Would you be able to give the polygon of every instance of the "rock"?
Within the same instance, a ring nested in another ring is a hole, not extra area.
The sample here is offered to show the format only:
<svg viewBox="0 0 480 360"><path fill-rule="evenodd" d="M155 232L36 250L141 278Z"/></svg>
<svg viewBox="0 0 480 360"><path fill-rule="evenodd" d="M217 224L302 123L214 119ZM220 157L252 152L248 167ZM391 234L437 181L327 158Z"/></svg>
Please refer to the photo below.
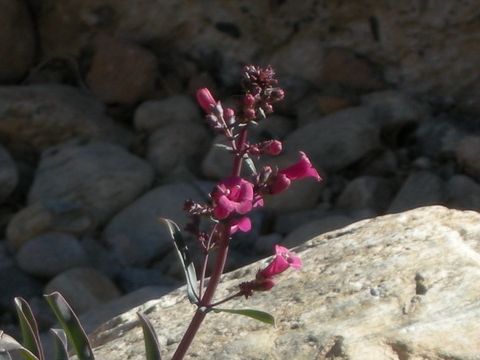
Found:
<svg viewBox="0 0 480 360"><path fill-rule="evenodd" d="M7 309L13 309L14 304L13 300L15 296L20 296L26 299L41 293L42 288L40 282L29 276L15 266L6 266L1 268L0 275L0 287L2 290L0 293L0 308Z"/></svg>
<svg viewBox="0 0 480 360"><path fill-rule="evenodd" d="M115 278L120 272L122 268L121 264L119 263L114 254L110 251L105 244L98 239L94 238L90 236L87 236L81 239L81 245L86 251L89 262L92 267L106 275L110 278Z"/></svg>
<svg viewBox="0 0 480 360"><path fill-rule="evenodd" d="M157 61L154 55L147 50L135 44L127 42L105 34L100 34L93 40L95 51L90 68L86 78L86 81L93 93L105 103L119 103L132 104L144 98L154 91L157 68Z"/></svg>
<svg viewBox="0 0 480 360"><path fill-rule="evenodd" d="M134 117L134 123L137 130L145 131L150 133L159 128L179 123L186 124L186 123L190 124L196 122L200 124L203 122L200 113L199 108L193 100L189 96L181 95L175 95L159 100L152 100L144 102L136 109Z"/></svg>
<svg viewBox="0 0 480 360"><path fill-rule="evenodd" d="M156 268L125 267L121 269L116 279L120 287L124 292L129 293L148 286L164 287L164 293L166 293L181 285L177 281L164 275L160 269Z"/></svg>
<svg viewBox="0 0 480 360"><path fill-rule="evenodd" d="M391 213L403 211L426 205L443 204L445 196L444 195L444 184L441 178L434 174L426 171L417 171L419 172L412 173L405 181L401 188L395 196L387 211Z"/></svg>
<svg viewBox="0 0 480 360"><path fill-rule="evenodd" d="M455 154L457 162L462 166L465 172L469 175L476 179L480 180L480 160L478 155L480 150L480 136L469 136L462 139L457 146L455 150Z"/></svg>
<svg viewBox="0 0 480 360"><path fill-rule="evenodd" d="M2 203L13 191L16 187L18 182L18 171L16 166L12 158L6 149L0 145L0 203Z"/></svg>
<svg viewBox="0 0 480 360"><path fill-rule="evenodd" d="M57 291L61 293L72 307L77 314L81 314L101 304L112 300L120 296L120 292L111 280L101 273L91 268L82 267L68 270L58 275L47 284L44 291L48 294Z"/></svg>
<svg viewBox="0 0 480 360"><path fill-rule="evenodd" d="M57 85L34 85L32 86L20 86L0 87L0 135L13 143L12 147L25 147L30 150L40 151L75 137L90 139L100 139L117 142L121 144L128 144L131 140L130 134L125 130L115 125L109 118L104 115L104 106L94 98L72 87Z"/></svg>
<svg viewBox="0 0 480 360"><path fill-rule="evenodd" d="M334 214L327 214L322 217L306 224L303 224L288 234L284 239L282 243L283 246L290 248L298 246L318 235L342 228L354 222L354 219L346 215Z"/></svg>
<svg viewBox="0 0 480 360"><path fill-rule="evenodd" d="M368 153L379 148L379 128L374 124L372 109L365 107L357 107L343 110L324 117L300 128L289 135L285 140L285 153L294 158L298 155L298 151L304 151L319 169L324 169L327 173L341 169L359 160Z"/></svg>
<svg viewBox="0 0 480 360"><path fill-rule="evenodd" d="M296 109L297 119L299 126L303 126L320 117L342 110L351 106L351 101L344 97L338 96L319 95L315 94L305 99L299 103Z"/></svg>
<svg viewBox="0 0 480 360"><path fill-rule="evenodd" d="M361 176L353 180L347 185L338 198L336 202L336 206L343 209L354 210L369 208L373 209L378 212L384 211L390 203L392 196L392 187L389 181L383 178L370 176Z"/></svg>
<svg viewBox="0 0 480 360"><path fill-rule="evenodd" d="M0 272L3 268L7 268L14 265L14 261L8 251L6 242L2 240L1 242L0 240Z"/></svg>
<svg viewBox="0 0 480 360"><path fill-rule="evenodd" d="M274 254L274 245L279 244L283 241L283 236L277 233L271 233L267 235L259 236L257 240L254 244L254 249L255 253L264 256L269 256Z"/></svg>
<svg viewBox="0 0 480 360"><path fill-rule="evenodd" d="M359 55L348 49L342 48L331 48L326 51L324 56L321 77L321 83L338 86L353 90L362 91L368 91L382 89L384 85L381 72L377 68L371 61L364 57Z"/></svg>
<svg viewBox="0 0 480 360"><path fill-rule="evenodd" d="M276 216L273 228L274 231L283 235L291 232L302 225L313 221L325 215L325 210L316 208L315 209L303 210L291 212L281 213Z"/></svg>
<svg viewBox="0 0 480 360"><path fill-rule="evenodd" d="M158 219L164 217L175 221L182 229L188 219L182 209L185 200L190 198L199 201L204 201L203 197L207 194L194 183L178 183L160 186L148 192L116 215L105 228L104 237L112 252L123 265L137 265L144 264L172 248L172 241L166 228Z"/></svg>
<svg viewBox="0 0 480 360"><path fill-rule="evenodd" d="M315 207L318 202L323 187L322 183L318 183L317 181L310 179L305 179L296 181L284 192L270 196L265 196L265 209L274 211L274 212L279 213L295 211L309 209Z"/></svg>
<svg viewBox="0 0 480 360"><path fill-rule="evenodd" d="M86 266L89 262L85 251L76 238L71 235L59 233L47 233L30 240L20 248L16 256L18 266L25 272L38 277L52 277L72 268Z"/></svg>
<svg viewBox="0 0 480 360"><path fill-rule="evenodd" d="M110 217L135 199L142 193L149 188L153 180L153 171L145 161L132 155L122 148L113 144L98 142L82 144L68 143L48 150L43 153L36 173L34 182L28 196L29 204L47 201L51 199L70 202L87 210L94 221L99 225L105 223Z"/></svg>
<svg viewBox="0 0 480 360"><path fill-rule="evenodd" d="M373 108L375 115L376 121L380 123L383 127L388 126L404 126L413 123L417 123L427 119L429 115L429 109L425 105L420 103L411 97L401 92L393 90L388 90L384 91L376 92L362 96L361 100L362 104Z"/></svg>
<svg viewBox="0 0 480 360"><path fill-rule="evenodd" d="M464 175L456 175L449 179L446 185L448 196L448 206L453 208L471 210L480 211L480 184L479 184L469 177Z"/></svg>
<svg viewBox="0 0 480 360"><path fill-rule="evenodd" d="M423 122L419 124L418 128L415 133L415 139L419 150L425 155L430 157L443 159L446 157L453 157L460 141L467 135L456 125L456 120L442 117L435 117Z"/></svg>
<svg viewBox="0 0 480 360"><path fill-rule="evenodd" d="M199 164L203 156L207 152L210 141L210 137L206 128L200 122L187 124L185 123L175 123L156 130L149 138L148 142L147 159L153 167L159 176L174 178L176 173L187 171L199 172Z"/></svg>
<svg viewBox="0 0 480 360"><path fill-rule="evenodd" d="M149 306L152 300L158 301L158 299L171 291L170 287L167 288L163 286L147 286L129 293L117 298L102 304L99 304L80 316L81 323L87 333L91 333L101 325L114 317L119 315L136 307L140 311L148 311L150 307Z"/></svg>
<svg viewBox="0 0 480 360"><path fill-rule="evenodd" d="M50 232L58 232L69 233L75 235L80 235L92 228L93 224L92 219L87 212L79 206L71 202L65 201L57 201L48 199L44 202L34 203L15 214L10 221L6 230L6 234L9 245L14 249L18 250L22 245L30 239L43 233Z"/></svg>
<svg viewBox="0 0 480 360"><path fill-rule="evenodd" d="M232 173L232 166L233 162L231 154L227 150L220 146L230 146L223 136L217 135L213 140L210 149L204 158L202 164L202 172L204 176L210 179L219 179L224 178L228 174Z"/></svg>
<svg viewBox="0 0 480 360"><path fill-rule="evenodd" d="M400 214L389 215L356 223L344 229L314 238L297 250L304 263L303 270L295 272L289 270L270 292L256 293L251 298L234 300L236 308L252 308L272 312L277 319L275 328L244 317L227 314L216 314L203 324L188 353L199 359L293 359L338 358L379 360L409 357L413 358L438 359L446 356L462 359L475 358L480 352L476 325L480 319L480 306L476 301L480 286L478 255L480 250L480 215L475 212L462 212L439 207L427 207ZM170 358L194 312L186 297L184 287L157 300L145 303L143 307L158 334L162 350L162 357ZM144 359L144 345L136 314L139 308L135 308L110 321L92 335L96 357L106 360L124 358L129 354L131 360ZM219 290L219 299L228 294L242 281L253 278L263 260L226 275Z"/></svg>
<svg viewBox="0 0 480 360"><path fill-rule="evenodd" d="M2 9L0 17L0 82L10 82L20 80L27 72L30 67L33 63L35 54L35 35L33 23L26 2L15 0L2 0L0 5Z"/></svg>

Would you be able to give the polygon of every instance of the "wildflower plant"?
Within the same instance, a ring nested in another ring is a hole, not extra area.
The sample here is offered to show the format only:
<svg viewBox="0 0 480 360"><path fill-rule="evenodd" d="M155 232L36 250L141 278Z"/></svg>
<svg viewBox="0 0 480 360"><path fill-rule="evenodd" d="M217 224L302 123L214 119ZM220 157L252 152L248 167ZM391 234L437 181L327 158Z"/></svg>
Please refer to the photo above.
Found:
<svg viewBox="0 0 480 360"><path fill-rule="evenodd" d="M273 317L266 312L250 309L227 309L219 306L238 297L250 298L256 292L270 291L275 285L277 276L290 268L299 269L302 265L301 259L283 246L276 245L274 255L268 265L258 270L254 278L239 284L237 291L223 299L214 299L215 294L224 272L233 235L238 232L247 232L251 230L252 224L249 216L252 210L263 207L266 197L284 192L297 180L310 177L317 181L322 180L305 153L300 152L298 161L290 166L282 169L266 165L257 171L255 163L259 158L278 156L282 151L282 143L276 139L253 143L249 142L248 132L251 127L267 120L267 116L274 112L274 104L284 99L284 90L278 86L273 69L269 66L265 68L248 65L242 69L242 83L243 93L236 109L225 107L205 88L198 90L196 96L199 105L205 113L206 122L214 132L223 136L228 145L222 147L232 155L232 170L213 188L206 203L198 203L191 200L185 201L184 208L190 220L184 230L192 235L202 252L203 260L198 277L181 230L172 220L160 219L168 227L186 276L188 300L197 307L193 317L171 360L183 360L206 315L211 312L224 312L246 316L271 324L275 323ZM52 330L56 351L55 360L68 360L67 344L71 344L79 360L94 360L94 355L86 335L77 317L63 297L58 292L45 296L62 328ZM16 297L15 302L22 332L22 344L0 330L0 360L10 359L10 351L18 351L26 360L45 360L37 325L31 310L25 300ZM143 331L147 360L161 360L157 337L151 324L144 315L138 314ZM212 270L207 280L207 269L211 266ZM214 251L217 256L211 256Z"/></svg>

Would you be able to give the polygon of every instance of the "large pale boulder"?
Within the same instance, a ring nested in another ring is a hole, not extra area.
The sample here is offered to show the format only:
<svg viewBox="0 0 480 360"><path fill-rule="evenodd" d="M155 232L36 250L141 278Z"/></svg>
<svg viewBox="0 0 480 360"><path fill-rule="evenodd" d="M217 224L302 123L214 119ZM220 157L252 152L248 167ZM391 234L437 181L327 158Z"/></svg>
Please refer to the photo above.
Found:
<svg viewBox="0 0 480 360"><path fill-rule="evenodd" d="M248 300L236 300L224 307L261 309L273 313L276 318L276 328L243 317L226 314L209 314L194 342L186 359L293 359L298 360L325 359L376 360L399 359L455 359L468 360L477 359L480 352L480 306L478 299L480 286L480 214L470 211L458 211L436 206L421 208L407 212L362 221L341 229L312 239L297 249L304 262L303 270L286 274L270 292L256 294ZM144 348L141 329L136 316L137 309L146 312L158 333L163 357L170 358L188 324L194 310L187 300L182 288L157 300L153 300L114 319L92 335L96 356L104 360L127 358L131 360L144 359ZM234 289L241 281L252 279L261 264L256 263L227 275L222 284L219 299Z"/></svg>

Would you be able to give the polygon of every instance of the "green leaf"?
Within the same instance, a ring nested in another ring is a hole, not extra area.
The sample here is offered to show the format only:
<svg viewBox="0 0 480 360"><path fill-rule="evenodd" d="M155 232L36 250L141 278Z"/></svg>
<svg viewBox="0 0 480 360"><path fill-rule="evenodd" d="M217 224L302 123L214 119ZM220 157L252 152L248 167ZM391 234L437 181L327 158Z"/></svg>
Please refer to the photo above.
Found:
<svg viewBox="0 0 480 360"><path fill-rule="evenodd" d="M11 359L9 352L16 351L20 352L24 359L29 360L39 360L34 354L24 347L17 341L12 337L6 334L0 329L0 359L3 360Z"/></svg>
<svg viewBox="0 0 480 360"><path fill-rule="evenodd" d="M253 161L250 157L246 157L248 158L245 158L245 162L247 166L252 173L253 175L257 175L257 171L255 165Z"/></svg>
<svg viewBox="0 0 480 360"><path fill-rule="evenodd" d="M157 336L153 327L149 320L145 316L139 312L137 312L137 316L138 316L142 327L146 352L146 360L161 360L160 347Z"/></svg>
<svg viewBox="0 0 480 360"><path fill-rule="evenodd" d="M185 275L187 283L187 293L189 301L193 304L199 304L199 297L196 291L197 280L194 263L191 259L188 249L178 226L176 223L168 219L160 218L160 221L165 224L168 228L172 238L183 268Z"/></svg>
<svg viewBox="0 0 480 360"><path fill-rule="evenodd" d="M48 303L52 309L59 322L66 334L69 341L72 345L77 355L79 360L94 360L94 356L87 335L82 327L78 318L62 295L57 292L45 296Z"/></svg>
<svg viewBox="0 0 480 360"><path fill-rule="evenodd" d="M50 331L54 339L54 344L55 352L54 359L57 360L67 360L69 359L68 352L68 348L67 337L65 331L61 329L50 329Z"/></svg>
<svg viewBox="0 0 480 360"><path fill-rule="evenodd" d="M216 313L222 312L241 315L246 316L273 326L275 325L275 320L273 316L267 312L250 309L227 309L217 308L213 308L210 310Z"/></svg>
<svg viewBox="0 0 480 360"><path fill-rule="evenodd" d="M14 300L14 302L21 330L23 346L31 352L41 360L45 359L39 334L37 323L35 319L31 309L28 303L22 298L16 297Z"/></svg>

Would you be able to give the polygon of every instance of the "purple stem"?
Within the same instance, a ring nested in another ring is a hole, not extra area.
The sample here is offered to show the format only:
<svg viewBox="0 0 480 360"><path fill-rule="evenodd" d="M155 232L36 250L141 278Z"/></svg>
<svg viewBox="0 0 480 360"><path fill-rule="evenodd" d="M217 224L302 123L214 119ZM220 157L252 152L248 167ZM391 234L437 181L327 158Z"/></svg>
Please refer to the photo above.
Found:
<svg viewBox="0 0 480 360"><path fill-rule="evenodd" d="M213 231L212 237L216 236L216 243L219 248L213 272L208 283L205 293L200 300L199 307L196 311L187 329L171 360L182 360L188 350L206 315L205 308L209 307L219 283L224 270L228 253L230 234L229 224L219 223ZM233 176L240 176L243 157L243 152L247 137L247 128L246 126L241 130L237 145L237 153L235 157L232 173Z"/></svg>

